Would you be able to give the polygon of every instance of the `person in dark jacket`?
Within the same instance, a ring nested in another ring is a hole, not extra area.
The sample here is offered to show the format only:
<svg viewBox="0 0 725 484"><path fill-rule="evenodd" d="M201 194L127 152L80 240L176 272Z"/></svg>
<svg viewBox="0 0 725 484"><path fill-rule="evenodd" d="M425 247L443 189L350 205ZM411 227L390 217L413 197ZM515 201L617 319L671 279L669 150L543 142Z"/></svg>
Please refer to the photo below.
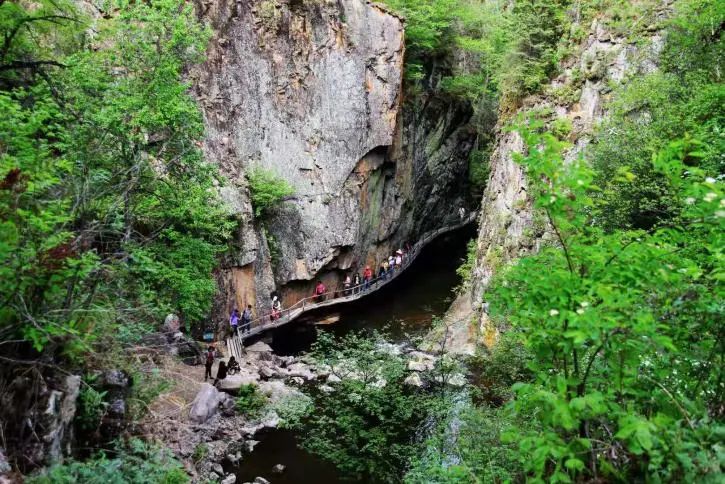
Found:
<svg viewBox="0 0 725 484"><path fill-rule="evenodd" d="M239 364L236 360L234 356L232 354L232 357L231 355L227 364L227 372L228 374L232 374L239 373L241 369Z"/></svg>
<svg viewBox="0 0 725 484"><path fill-rule="evenodd" d="M209 346L206 353L205 364L205 376L204 381L207 381L208 378L212 378L212 368L215 357L215 350L213 346Z"/></svg>
<svg viewBox="0 0 725 484"><path fill-rule="evenodd" d="M214 381L213 385L216 386L218 382L226 378L227 374L227 368L226 364L223 360L221 361L220 361L218 369L216 378Z"/></svg>

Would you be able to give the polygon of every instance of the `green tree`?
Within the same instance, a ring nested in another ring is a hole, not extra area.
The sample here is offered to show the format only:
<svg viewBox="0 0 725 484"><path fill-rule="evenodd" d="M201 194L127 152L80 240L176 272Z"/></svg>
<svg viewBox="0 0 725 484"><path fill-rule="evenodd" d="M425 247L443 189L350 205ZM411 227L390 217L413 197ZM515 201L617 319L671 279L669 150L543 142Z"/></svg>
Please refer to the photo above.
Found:
<svg viewBox="0 0 725 484"><path fill-rule="evenodd" d="M347 476L377 482L397 482L410 461L421 450L421 444L415 441L415 433L421 423L439 412L439 400L421 390L403 383L408 374L405 359L387 352L379 335L352 334L338 340L327 333L320 333L314 349L317 362L328 367L340 380L329 393L321 392L310 395L313 399L313 411L297 425L304 430L302 447L333 463Z"/></svg>
<svg viewBox="0 0 725 484"><path fill-rule="evenodd" d="M723 396L717 382L722 380L724 337L721 313L723 240L722 185L696 164L703 143L691 141L674 142L653 160L653 168L667 179L671 193L687 207L676 223L660 230L604 233L590 222L594 172L582 161L565 164L561 156L563 144L550 134L540 132L544 124L533 120L519 128L530 152L519 159L528 172L536 207L545 211L557 237L557 245L523 259L503 272L488 297L493 312L521 331L534 358L535 383L516 383L513 407L519 415L535 415L537 425L514 428L507 437L518 444L525 470L536 478L567 482L573 479L646 475L663 480L711 479L722 470L717 441L723 426L711 420Z"/></svg>

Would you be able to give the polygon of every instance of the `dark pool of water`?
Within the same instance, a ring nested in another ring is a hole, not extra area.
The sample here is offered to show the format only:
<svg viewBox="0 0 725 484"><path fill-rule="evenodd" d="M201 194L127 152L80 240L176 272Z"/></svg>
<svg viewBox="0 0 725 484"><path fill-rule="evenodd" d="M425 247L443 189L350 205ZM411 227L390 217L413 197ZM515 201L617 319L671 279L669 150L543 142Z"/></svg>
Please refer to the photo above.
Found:
<svg viewBox="0 0 725 484"><path fill-rule="evenodd" d="M242 462L236 469L232 468L224 469L237 475L237 483L252 482L257 477L263 477L275 484L335 484L343 482L334 465L304 451L299 448L296 435L291 431L275 429L262 431L254 437L260 441L251 454L244 455ZM285 466L284 472L275 475L272 470L277 463Z"/></svg>
<svg viewBox="0 0 725 484"><path fill-rule="evenodd" d="M383 289L359 300L339 307L322 309L282 328L264 338L273 348L277 354L298 354L308 350L316 338L317 331L331 331L340 336L351 331L369 329L385 329L392 340L396 342L406 341L409 336L422 335L429 330L434 316L442 316L452 301L453 289L461 282L455 271L466 254L466 244L475 234L475 227L469 227L441 236L426 247L410 267ZM282 430L269 430L254 437L260 441L251 454L247 455L237 468L228 470L236 473L238 483L251 482L258 476L264 477L274 484L331 484L354 481L342 478L333 465L297 447L297 437L293 432ZM325 326L311 324L333 314L340 314L339 322ZM277 475L272 474L272 469L278 463L287 467L284 473Z"/></svg>

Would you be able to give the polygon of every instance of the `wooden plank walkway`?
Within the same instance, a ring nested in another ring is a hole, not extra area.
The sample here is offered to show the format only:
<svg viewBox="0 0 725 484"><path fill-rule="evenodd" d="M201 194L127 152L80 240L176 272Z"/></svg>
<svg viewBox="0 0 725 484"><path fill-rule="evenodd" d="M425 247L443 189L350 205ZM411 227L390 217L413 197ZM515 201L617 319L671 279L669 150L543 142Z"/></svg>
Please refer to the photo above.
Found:
<svg viewBox="0 0 725 484"><path fill-rule="evenodd" d="M478 212L473 212L458 224L438 229L427 234L414 245L406 256L400 269L394 271L392 275L374 278L365 290L364 284L349 289L352 294L334 297L344 291L340 290L331 291L323 295L326 299L318 303L315 296L304 298L288 308L281 311L279 319L272 321L269 313L255 319L251 323L251 328L244 333L241 327L238 335L227 338L227 347L232 355L239 360L242 356L244 340L262 333L285 325L295 320L303 314L312 310L344 304L361 299L381 289L394 280L410 266L418 256L424 247L441 235L461 228L471 223L477 218Z"/></svg>

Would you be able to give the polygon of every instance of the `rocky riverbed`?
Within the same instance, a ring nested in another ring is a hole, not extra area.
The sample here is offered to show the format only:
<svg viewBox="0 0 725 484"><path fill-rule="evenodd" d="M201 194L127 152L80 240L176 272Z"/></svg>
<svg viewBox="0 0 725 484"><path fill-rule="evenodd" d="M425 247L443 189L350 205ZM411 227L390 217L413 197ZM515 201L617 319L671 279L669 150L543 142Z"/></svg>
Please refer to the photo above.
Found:
<svg viewBox="0 0 725 484"><path fill-rule="evenodd" d="M229 484L236 481L236 476L224 470L237 466L252 453L258 442L257 434L264 429L274 429L281 423L278 410L299 400L303 401L308 398L301 391L302 386L314 384L321 391L328 391L343 378L355 378L355 368L342 362L334 367L318 364L307 355L293 356L279 356L263 341L246 348L245 354L240 362L240 372L229 376L214 386L202 380L203 366L187 366L174 357L165 363L162 371L175 376L176 383L170 391L163 394L151 405L149 413L140 426L143 433L158 440L173 451L182 461L186 470L197 483L209 480ZM400 355L407 359L407 367L410 373L406 381L409 385L424 386L434 379L441 378L436 370L438 357L405 344L385 344L384 350ZM239 414L235 406L236 395L242 387L253 383L267 399L267 405L257 418L250 419ZM284 472L284 463L280 463L255 482L274 481L274 473ZM453 386L465 384L464 375L451 375L446 381Z"/></svg>

